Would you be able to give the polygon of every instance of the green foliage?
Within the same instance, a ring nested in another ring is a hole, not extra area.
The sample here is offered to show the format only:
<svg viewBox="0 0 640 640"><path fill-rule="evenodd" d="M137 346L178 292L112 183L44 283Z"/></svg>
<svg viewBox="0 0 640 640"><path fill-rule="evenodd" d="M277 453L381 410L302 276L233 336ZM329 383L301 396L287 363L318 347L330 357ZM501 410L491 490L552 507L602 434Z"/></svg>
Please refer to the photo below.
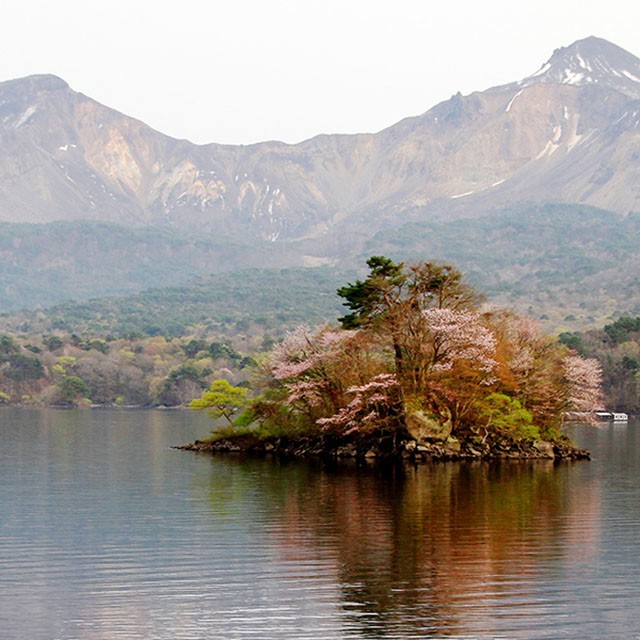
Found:
<svg viewBox="0 0 640 640"><path fill-rule="evenodd" d="M48 349L48 350L52 352L57 350L63 347L65 343L63 339L58 336L54 335L43 336L42 340L44 344Z"/></svg>
<svg viewBox="0 0 640 640"><path fill-rule="evenodd" d="M237 353L233 347L225 343L214 341L208 347L208 351L212 358L216 359L221 358L229 358L233 360L239 360L243 357Z"/></svg>
<svg viewBox="0 0 640 640"><path fill-rule="evenodd" d="M37 380L43 378L45 374L43 365L37 358L25 356L18 353L8 356L7 361L10 365L5 375L12 380L19 382L30 380Z"/></svg>
<svg viewBox="0 0 640 640"><path fill-rule="evenodd" d="M503 431L521 438L532 439L540 439L539 429L533 424L533 415L524 408L518 400L502 393L494 392L477 402L475 408L477 415L477 424L483 428Z"/></svg>
<svg viewBox="0 0 640 640"><path fill-rule="evenodd" d="M87 397L90 393L90 389L86 383L79 377L70 375L64 375L58 384L59 395L59 399L62 404L74 404L78 402L78 400Z"/></svg>
<svg viewBox="0 0 640 640"><path fill-rule="evenodd" d="M203 339L195 339L195 338L182 345L185 353L188 357L194 357L201 351L205 350L207 347L207 341Z"/></svg>
<svg viewBox="0 0 640 640"><path fill-rule="evenodd" d="M0 359L5 359L9 356L19 353L19 348L14 339L7 335L0 335Z"/></svg>
<svg viewBox="0 0 640 640"><path fill-rule="evenodd" d="M202 384L205 377L209 375L210 371L202 371L190 364L184 364L179 367L171 371L168 378L169 384L174 384L181 380L190 380L199 384Z"/></svg>
<svg viewBox="0 0 640 640"><path fill-rule="evenodd" d="M230 438L236 438L240 436L252 434L256 435L254 430L244 425L228 424L221 427L218 427L212 430L210 436L206 440L213 442Z"/></svg>
<svg viewBox="0 0 640 640"><path fill-rule="evenodd" d="M229 383L226 379L217 379L212 382L210 388L202 394L200 398L192 400L189 407L197 411L206 410L209 416L215 419L224 417L232 428L233 426L232 416L244 407L247 403L247 389L243 387L235 387Z"/></svg>
<svg viewBox="0 0 640 640"><path fill-rule="evenodd" d="M632 318L634 317L623 316L612 323L604 326L603 330L613 345L618 345L628 340L631 334L638 333L640 332L640 317Z"/></svg>
<svg viewBox="0 0 640 640"><path fill-rule="evenodd" d="M391 287L400 288L405 281L407 277L403 270L403 263L396 264L391 260L382 256L373 256L366 262L371 272L365 281L358 280L354 283L338 288L337 292L339 296L345 299L344 304L353 312L338 319L345 329L354 329L366 325L375 315L384 312L386 294Z"/></svg>
<svg viewBox="0 0 640 640"><path fill-rule="evenodd" d="M558 338L561 343L572 349L578 353L584 356L584 347L582 337L579 332L561 332Z"/></svg>
<svg viewBox="0 0 640 640"><path fill-rule="evenodd" d="M110 348L108 343L103 339L96 338L85 341L78 346L84 350L89 350L94 349L104 354L108 353Z"/></svg>
<svg viewBox="0 0 640 640"><path fill-rule="evenodd" d="M626 355L622 357L621 363L622 369L633 373L637 372L640 368L640 363L638 358Z"/></svg>

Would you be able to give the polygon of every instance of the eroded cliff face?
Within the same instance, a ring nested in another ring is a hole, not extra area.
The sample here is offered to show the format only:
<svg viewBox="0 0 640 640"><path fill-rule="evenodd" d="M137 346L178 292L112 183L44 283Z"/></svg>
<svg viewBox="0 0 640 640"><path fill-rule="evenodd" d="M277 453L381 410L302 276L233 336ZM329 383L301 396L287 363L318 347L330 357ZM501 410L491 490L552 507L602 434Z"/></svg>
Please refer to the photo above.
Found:
<svg viewBox="0 0 640 640"><path fill-rule="evenodd" d="M420 116L407 119L376 134L320 136L294 146L273 142L242 147L194 144L175 140L71 90L65 82L52 76L37 76L0 84L0 220L38 222L65 219L96 219L134 225L161 225L212 230L270 240L314 238L361 228L373 233L380 227L418 217L472 215L514 202L541 201L584 203L623 213L639 210L640 60L605 41L590 38L560 50L536 74L515 83L466 96L457 95Z"/></svg>

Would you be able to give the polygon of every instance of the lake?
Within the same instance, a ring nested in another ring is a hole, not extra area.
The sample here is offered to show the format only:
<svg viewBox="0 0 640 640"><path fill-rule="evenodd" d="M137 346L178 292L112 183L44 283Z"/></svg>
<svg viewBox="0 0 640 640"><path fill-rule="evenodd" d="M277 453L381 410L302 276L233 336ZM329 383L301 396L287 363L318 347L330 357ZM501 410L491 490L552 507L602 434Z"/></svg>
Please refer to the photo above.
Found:
<svg viewBox="0 0 640 640"><path fill-rule="evenodd" d="M593 461L573 463L449 463L391 468L297 461L245 460L230 455L213 457L170 448L205 435L211 425L205 416L186 411L100 410L47 410L2 408L0 416L0 638L14 640L254 639L565 638L640 638L640 424L572 428L575 442L592 450Z"/></svg>

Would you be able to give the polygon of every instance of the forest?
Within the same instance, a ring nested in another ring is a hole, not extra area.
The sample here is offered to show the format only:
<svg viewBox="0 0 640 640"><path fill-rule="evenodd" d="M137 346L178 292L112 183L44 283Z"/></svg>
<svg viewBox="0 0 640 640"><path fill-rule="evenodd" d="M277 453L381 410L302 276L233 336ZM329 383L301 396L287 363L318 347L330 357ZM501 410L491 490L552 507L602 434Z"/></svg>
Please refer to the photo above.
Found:
<svg viewBox="0 0 640 640"><path fill-rule="evenodd" d="M238 352L230 343L196 337L132 336L124 338L90 338L60 333L28 337L0 334L0 404L67 406L183 406L209 386L213 380L223 377L238 385L246 384L254 360L248 355Z"/></svg>
<svg viewBox="0 0 640 640"><path fill-rule="evenodd" d="M545 331L555 333L601 327L623 315L635 316L640 313L639 248L635 240L640 232L640 215L622 216L589 206L564 204L522 205L459 221L436 217L430 221L405 220L402 226L383 229L370 238L310 239L305 242L250 246L236 245L223 235L186 237L170 230L128 229L97 223L52 223L38 226L0 223L0 330L30 334L60 331L79 334L124 336L133 332L177 337L209 331L232 335L245 332L247 323L277 336L299 323L331 322L341 310L334 290L347 280L364 276L366 257L383 254L397 261L429 260L457 265L473 285L497 303L539 320Z"/></svg>

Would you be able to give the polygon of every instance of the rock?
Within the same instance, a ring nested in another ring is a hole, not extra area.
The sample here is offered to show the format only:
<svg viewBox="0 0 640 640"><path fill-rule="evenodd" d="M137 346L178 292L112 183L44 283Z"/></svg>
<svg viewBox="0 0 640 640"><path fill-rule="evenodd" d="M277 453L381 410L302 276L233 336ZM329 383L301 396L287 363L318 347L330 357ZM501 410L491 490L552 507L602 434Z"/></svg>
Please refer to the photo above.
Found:
<svg viewBox="0 0 640 640"><path fill-rule="evenodd" d="M547 441L541 440L537 440L533 443L533 447L541 454L541 457L552 459L555 458L554 447L552 443Z"/></svg>
<svg viewBox="0 0 640 640"><path fill-rule="evenodd" d="M214 453L235 452L257 455L269 454L277 456L307 458L312 457L356 458L372 460L383 459L408 460L425 462L442 460L505 459L540 459L571 460L590 459L589 451L574 448L568 441L550 442L541 440L534 442L512 438L496 434L488 434L481 438L476 434L460 434L455 437L450 435L443 439L417 441L406 434L395 434L382 440L379 436L349 438L341 437L312 436L295 439L287 438L261 440L253 436L239 436L210 441L199 441L175 448L194 451Z"/></svg>
<svg viewBox="0 0 640 640"><path fill-rule="evenodd" d="M451 435L452 426L451 421L447 420L443 423L429 416L423 410L414 410L407 413L406 420L406 426L409 433L416 441L433 440L439 440L444 441Z"/></svg>
<svg viewBox="0 0 640 640"><path fill-rule="evenodd" d="M336 453L337 457L356 457L356 450L354 445L351 444L337 448Z"/></svg>
<svg viewBox="0 0 640 640"><path fill-rule="evenodd" d="M445 442L445 446L447 450L457 453L461 452L461 444L459 440L455 437L449 436Z"/></svg>

